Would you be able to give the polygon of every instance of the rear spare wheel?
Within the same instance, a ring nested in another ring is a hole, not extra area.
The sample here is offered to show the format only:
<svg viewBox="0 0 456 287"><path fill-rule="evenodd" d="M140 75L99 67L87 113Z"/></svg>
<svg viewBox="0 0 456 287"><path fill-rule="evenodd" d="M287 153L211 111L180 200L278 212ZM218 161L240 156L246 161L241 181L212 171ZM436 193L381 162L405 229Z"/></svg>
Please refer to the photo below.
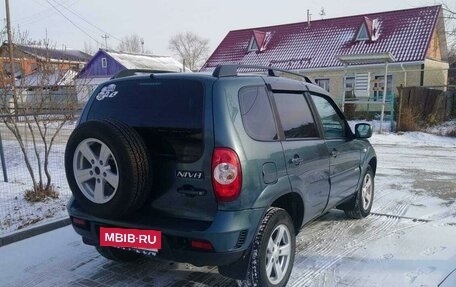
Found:
<svg viewBox="0 0 456 287"><path fill-rule="evenodd" d="M147 197L149 192L151 172L149 165L149 155L144 143L137 132L123 123L110 120L102 120L98 121L89 121L81 124L74 130L68 141L65 153L65 169L70 188L77 201L86 212L99 217L110 218L118 218L126 216L141 207Z"/></svg>

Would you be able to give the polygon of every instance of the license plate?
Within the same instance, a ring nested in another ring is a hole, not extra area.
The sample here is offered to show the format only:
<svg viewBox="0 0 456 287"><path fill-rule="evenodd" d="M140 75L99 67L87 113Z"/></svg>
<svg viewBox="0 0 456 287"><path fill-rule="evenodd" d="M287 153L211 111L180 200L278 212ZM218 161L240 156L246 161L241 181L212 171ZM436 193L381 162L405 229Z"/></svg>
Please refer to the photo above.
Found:
<svg viewBox="0 0 456 287"><path fill-rule="evenodd" d="M128 229L120 228L114 228L100 227L100 246L104 246L124 248L130 248L146 250L151 251L158 251L161 247L161 231L153 230Z"/></svg>

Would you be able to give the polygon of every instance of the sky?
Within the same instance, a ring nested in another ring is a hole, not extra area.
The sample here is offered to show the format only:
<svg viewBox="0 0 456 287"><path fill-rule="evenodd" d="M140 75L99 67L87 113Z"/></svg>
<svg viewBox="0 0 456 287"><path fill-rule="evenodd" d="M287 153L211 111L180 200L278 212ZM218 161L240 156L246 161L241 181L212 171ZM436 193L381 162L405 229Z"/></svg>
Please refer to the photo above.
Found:
<svg viewBox="0 0 456 287"><path fill-rule="evenodd" d="M106 40L109 48L116 49L123 36L136 34L143 38L145 49L157 55L170 55L168 44L170 38L178 33L188 31L208 39L211 53L230 30L258 27L306 21L307 8L309 9L313 20L321 19L320 10L324 9L324 18L330 18L411 8L437 4L436 0L333 0L283 0L279 1L239 0L224 1L206 0L155 0L151 1L143 0L117 1L110 0L9 0L12 26L28 33L30 38L37 40L48 38L57 48L62 47L84 50L84 46L90 46L95 50L106 45L102 35L110 35ZM4 34L4 30L6 14L5 1L0 1L1 30ZM456 1L447 1L453 10L456 10Z"/></svg>

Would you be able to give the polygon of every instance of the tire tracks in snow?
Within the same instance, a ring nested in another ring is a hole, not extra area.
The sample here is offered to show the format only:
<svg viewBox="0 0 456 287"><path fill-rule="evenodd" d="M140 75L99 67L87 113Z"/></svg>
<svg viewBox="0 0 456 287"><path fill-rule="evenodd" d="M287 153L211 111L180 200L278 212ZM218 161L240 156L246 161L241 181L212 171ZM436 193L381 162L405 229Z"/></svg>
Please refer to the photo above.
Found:
<svg viewBox="0 0 456 287"><path fill-rule="evenodd" d="M408 222L400 217L405 214L410 204L418 195L410 194L402 198L399 203L394 199L386 201L382 205L375 209L376 213L381 213L386 211L394 216L379 216L372 214L368 217L362 220L341 220L330 223L324 223L330 228L321 228L322 220L317 221L302 230L303 235L298 237L297 250L294 267L294 271L290 280L289 286L310 286L314 285L316 280L330 268L341 260L354 252L371 241L375 240L388 236L405 228L409 228L420 224L409 220ZM405 224L400 227L396 227L401 220ZM309 233L311 237L309 241L305 239Z"/></svg>

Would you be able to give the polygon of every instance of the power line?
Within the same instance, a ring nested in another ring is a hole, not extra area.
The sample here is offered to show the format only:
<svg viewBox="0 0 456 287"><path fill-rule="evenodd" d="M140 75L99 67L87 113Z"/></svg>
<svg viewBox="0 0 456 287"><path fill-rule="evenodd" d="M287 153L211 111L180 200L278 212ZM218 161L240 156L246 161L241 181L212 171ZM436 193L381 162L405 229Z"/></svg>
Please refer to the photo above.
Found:
<svg viewBox="0 0 456 287"><path fill-rule="evenodd" d="M12 22L16 23L25 24L25 25L34 23L40 21L49 17L53 14L56 13L52 7L46 6L38 1L34 0L32 1L36 3L36 4L46 8L46 9L41 10L28 16L23 17L14 19ZM57 4L60 6L62 5L71 0L65 0L60 3ZM77 2L77 1L73 3L73 4Z"/></svg>
<svg viewBox="0 0 456 287"><path fill-rule="evenodd" d="M78 13L66 7L62 2L60 6L66 10L79 18L91 26L95 28L106 35L107 35L112 38L121 42L122 40L107 32L101 28L92 23L83 17ZM51 1L55 2L57 1L53 0Z"/></svg>
<svg viewBox="0 0 456 287"><path fill-rule="evenodd" d="M18 19L13 21L19 25L29 26L39 22L44 21L58 13L53 8L48 6L43 6L46 4L43 4L36 0L32 1L43 7L48 7L48 8L32 15ZM66 0L61 3L57 3L57 7L62 5L65 3L69 2L69 0ZM76 0L67 4L72 5L73 5L79 1L80 0Z"/></svg>
<svg viewBox="0 0 456 287"><path fill-rule="evenodd" d="M66 19L74 26L89 37L90 38L95 41L98 45L100 44L98 40L93 37L83 29L80 27L70 19L54 5L48 0L45 1L50 5L60 14Z"/></svg>

